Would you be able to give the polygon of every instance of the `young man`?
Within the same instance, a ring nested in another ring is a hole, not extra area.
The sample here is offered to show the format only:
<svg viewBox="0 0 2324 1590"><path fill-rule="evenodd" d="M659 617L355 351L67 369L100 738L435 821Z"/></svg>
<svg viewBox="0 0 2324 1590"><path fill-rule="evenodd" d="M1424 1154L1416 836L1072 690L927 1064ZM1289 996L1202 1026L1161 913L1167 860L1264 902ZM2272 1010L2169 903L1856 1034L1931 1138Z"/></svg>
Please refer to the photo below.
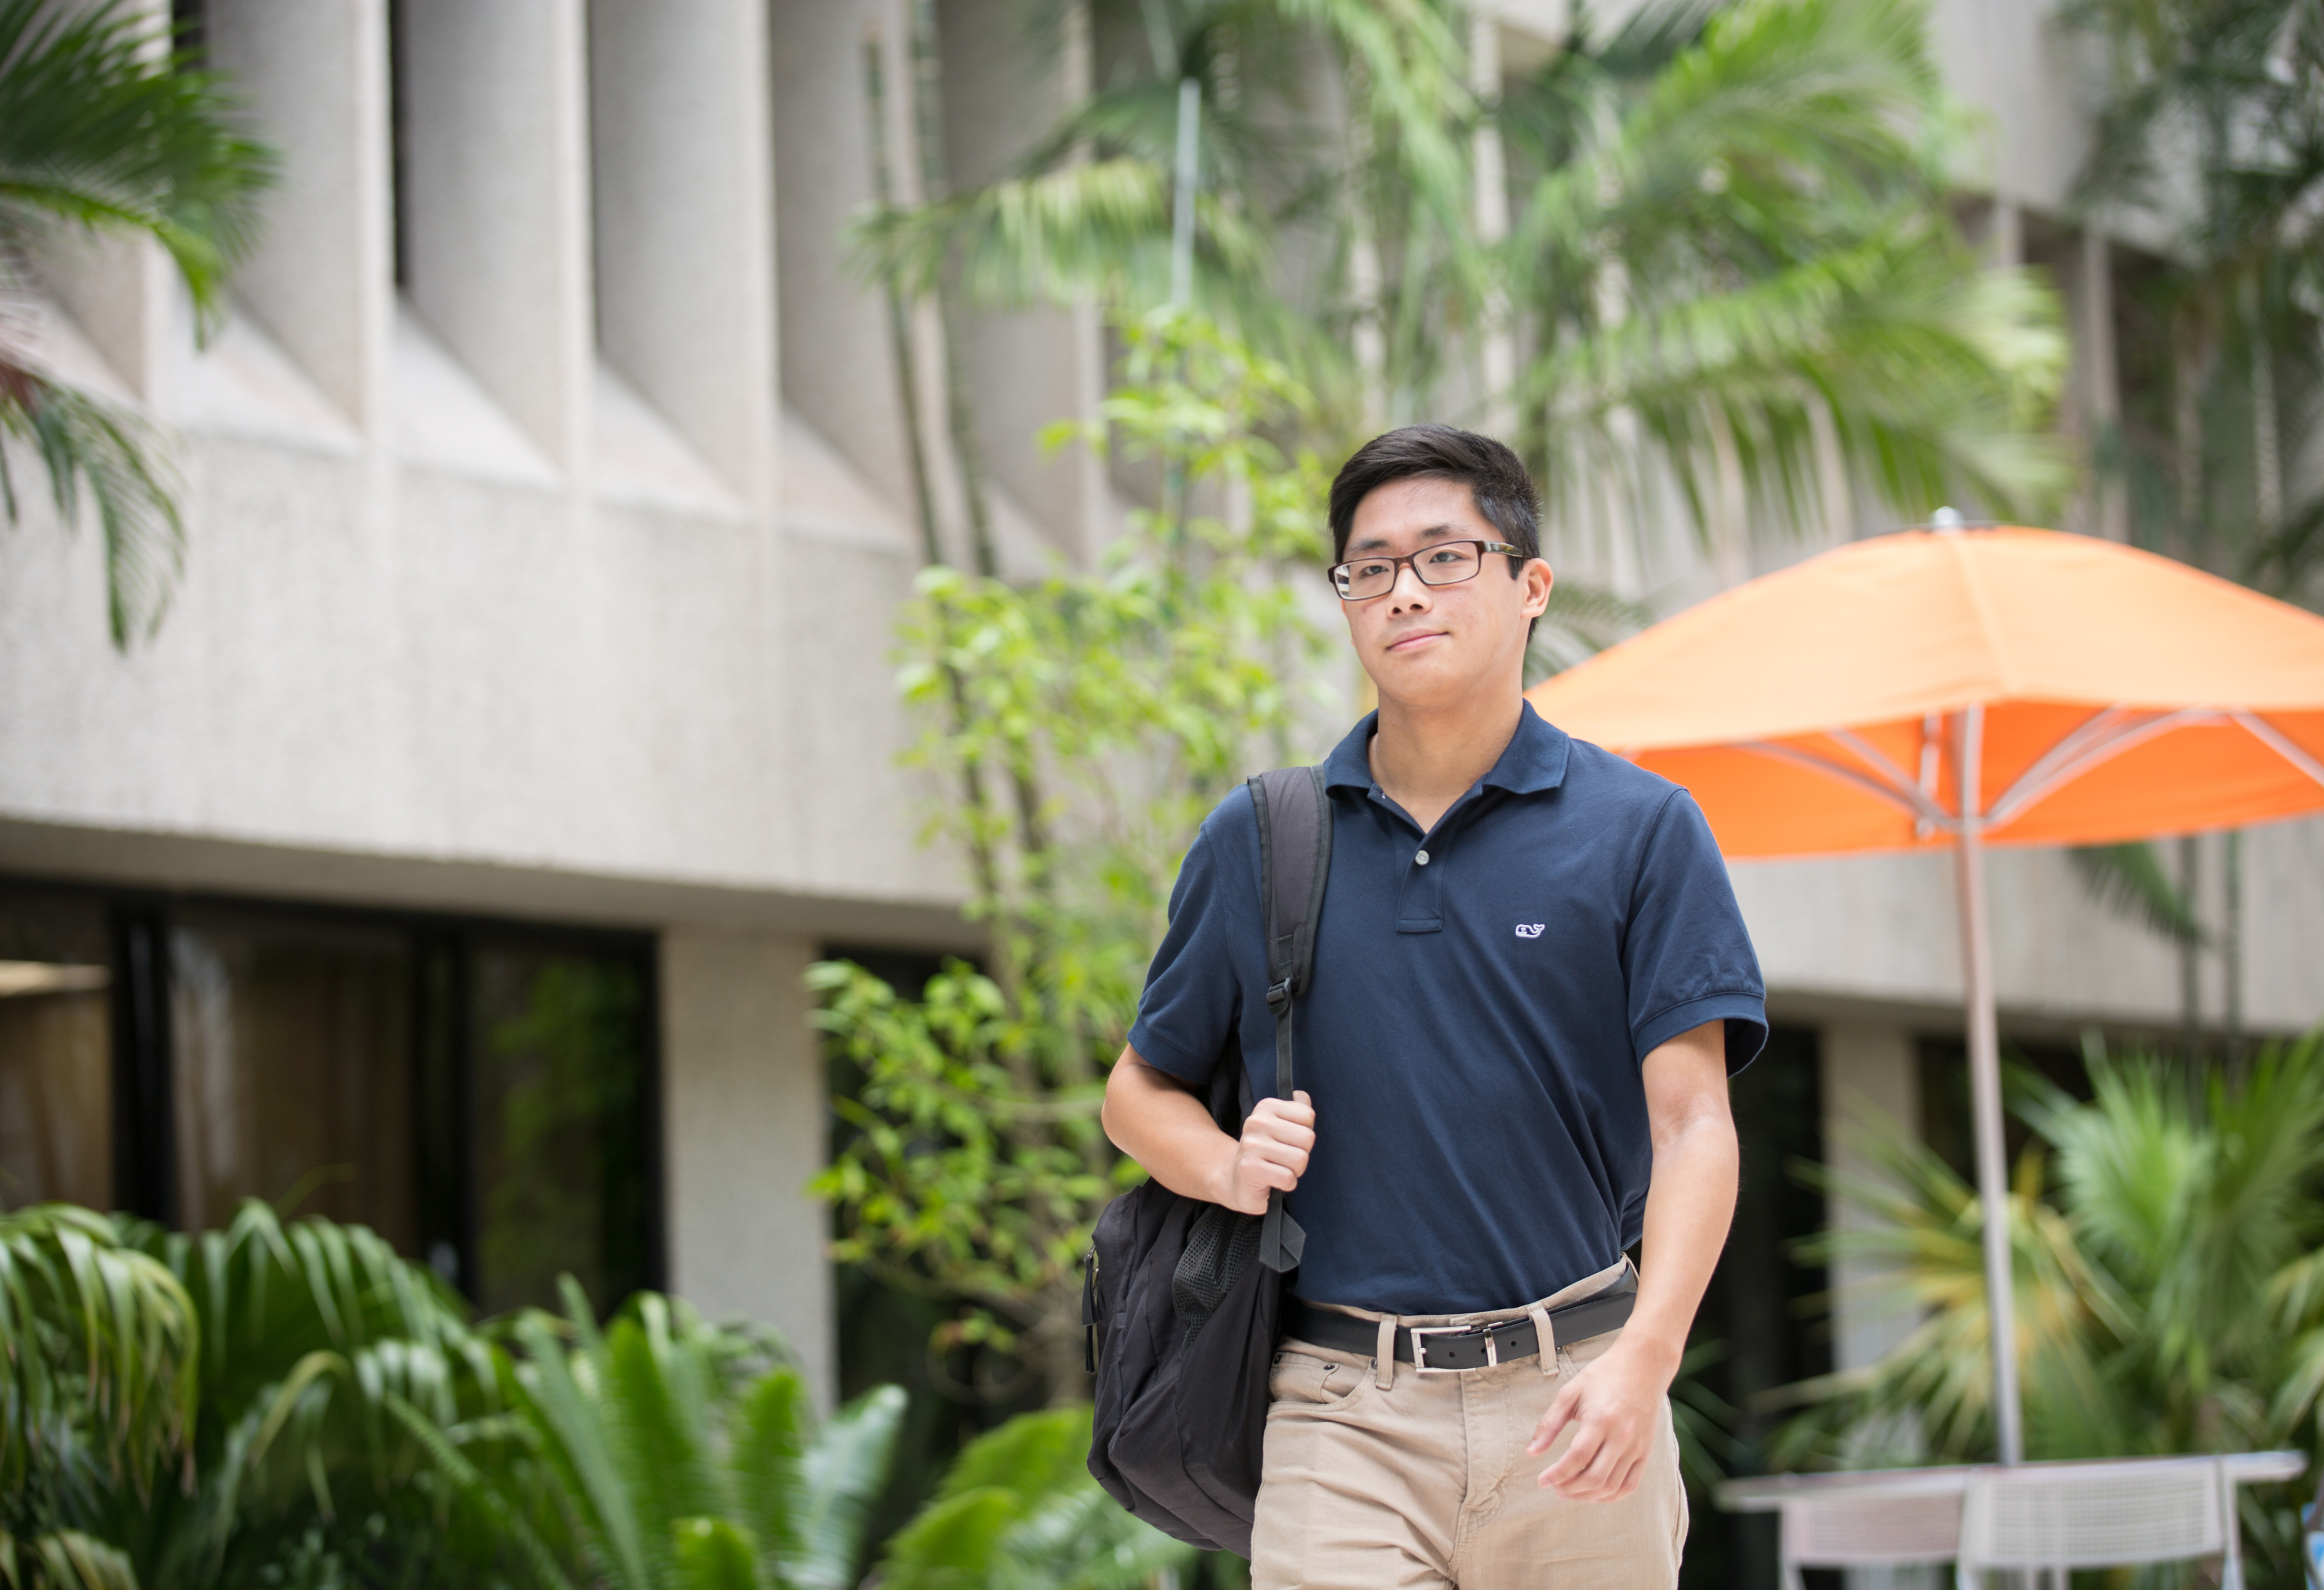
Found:
<svg viewBox="0 0 2324 1590"><path fill-rule="evenodd" d="M1702 814L1684 790L1545 723L1521 698L1524 652L1554 578L1538 553L1535 490L1518 458L1497 441L1443 426L1416 426L1374 439L1346 462L1330 495L1337 586L1351 642L1380 701L1327 761L1334 844L1312 982L1297 1010L1301 1092L1275 1101L1255 816L1240 790L1213 812L1186 856L1129 1046L1109 1079L1103 1117L1111 1139L1173 1191L1256 1213L1277 1188L1308 1234L1274 1371L1251 1564L1254 1590L1672 1586L1688 1521L1666 1393L1732 1216L1738 1161L1725 1081L1765 1041L1764 987L1720 859ZM1210 1121L1200 1092L1229 1035L1239 1035L1258 1105L1238 1142ZM1625 1251L1644 1239L1633 1297Z"/></svg>

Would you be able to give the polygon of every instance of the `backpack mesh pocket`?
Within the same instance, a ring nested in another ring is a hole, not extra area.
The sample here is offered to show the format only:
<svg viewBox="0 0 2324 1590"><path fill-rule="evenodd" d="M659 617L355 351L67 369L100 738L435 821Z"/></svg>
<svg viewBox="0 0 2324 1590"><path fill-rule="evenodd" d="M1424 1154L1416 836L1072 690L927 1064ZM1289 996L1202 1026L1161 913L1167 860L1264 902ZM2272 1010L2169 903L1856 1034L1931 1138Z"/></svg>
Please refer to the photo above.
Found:
<svg viewBox="0 0 2324 1590"><path fill-rule="evenodd" d="M1218 1205L1205 1207L1190 1225L1181 1257L1172 1274L1172 1298L1175 1313L1183 1329L1182 1342L1190 1344L1257 1254L1264 1217L1234 1212Z"/></svg>

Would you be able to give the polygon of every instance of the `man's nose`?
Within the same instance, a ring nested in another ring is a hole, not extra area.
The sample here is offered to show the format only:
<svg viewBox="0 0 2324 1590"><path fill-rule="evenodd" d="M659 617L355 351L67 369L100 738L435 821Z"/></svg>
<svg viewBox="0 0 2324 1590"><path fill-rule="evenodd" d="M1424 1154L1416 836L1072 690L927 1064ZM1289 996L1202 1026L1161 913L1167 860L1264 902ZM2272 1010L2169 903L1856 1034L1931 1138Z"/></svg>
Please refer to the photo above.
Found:
<svg viewBox="0 0 2324 1590"><path fill-rule="evenodd" d="M1414 605L1425 607L1429 605L1429 587L1418 577L1416 567L1407 562L1398 566L1390 593L1391 611L1399 611Z"/></svg>

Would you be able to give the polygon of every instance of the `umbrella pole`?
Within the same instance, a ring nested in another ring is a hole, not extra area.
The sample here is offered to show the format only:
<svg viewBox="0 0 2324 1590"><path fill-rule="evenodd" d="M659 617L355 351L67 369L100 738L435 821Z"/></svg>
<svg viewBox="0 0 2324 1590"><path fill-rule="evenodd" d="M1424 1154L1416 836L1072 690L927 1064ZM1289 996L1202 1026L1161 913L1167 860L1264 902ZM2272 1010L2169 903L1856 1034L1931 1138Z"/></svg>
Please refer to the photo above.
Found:
<svg viewBox="0 0 2324 1590"><path fill-rule="evenodd" d="M2019 1464L2024 1457L2015 1334L2014 1288L1998 1055L1997 1023L1984 867L1980 783L1984 711L1974 704L1959 719L1960 820L1954 855L1965 987L1968 1048L1978 1190L1983 1215L1983 1253L1993 1364L1992 1403L2000 1461Z"/></svg>

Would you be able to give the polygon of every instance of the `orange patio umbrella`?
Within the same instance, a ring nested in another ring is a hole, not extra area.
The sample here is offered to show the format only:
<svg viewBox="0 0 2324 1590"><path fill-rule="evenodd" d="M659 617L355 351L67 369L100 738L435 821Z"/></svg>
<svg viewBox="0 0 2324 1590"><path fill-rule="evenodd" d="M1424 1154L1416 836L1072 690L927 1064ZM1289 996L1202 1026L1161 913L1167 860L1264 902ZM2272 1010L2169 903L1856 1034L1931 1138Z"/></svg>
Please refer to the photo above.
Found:
<svg viewBox="0 0 2324 1590"><path fill-rule="evenodd" d="M1798 856L1949 846L1956 857L1979 1193L1987 1211L2003 1207L2005 1193L1997 1040L1982 860L1986 844L2085 845L2214 829L2324 810L2324 619L2171 560L2098 539L2044 531L1942 524L1851 543L1708 600L1534 688L1528 697L1545 718L1689 788L1729 857ZM1989 1218L1984 1236L2001 1459L2023 1460L2006 1230Z"/></svg>

